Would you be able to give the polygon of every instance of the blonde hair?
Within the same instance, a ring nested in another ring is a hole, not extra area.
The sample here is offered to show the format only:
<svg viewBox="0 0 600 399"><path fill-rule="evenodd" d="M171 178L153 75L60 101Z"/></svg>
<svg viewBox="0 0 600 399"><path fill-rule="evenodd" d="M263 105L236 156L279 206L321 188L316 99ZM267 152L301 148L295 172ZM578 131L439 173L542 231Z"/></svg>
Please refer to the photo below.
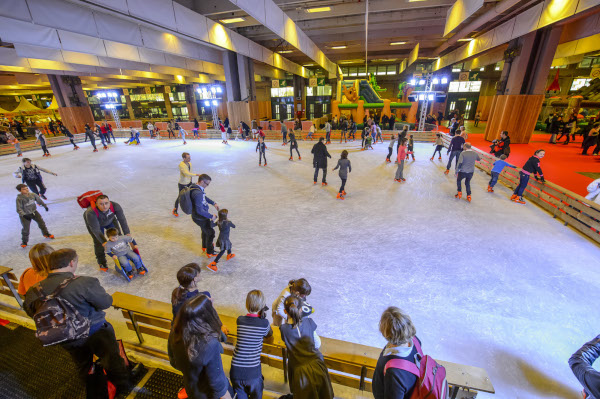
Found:
<svg viewBox="0 0 600 399"><path fill-rule="evenodd" d="M246 302L246 306L247 310L251 313L257 313L265 307L266 301L263 293L259 290L251 290L247 295Z"/></svg>
<svg viewBox="0 0 600 399"><path fill-rule="evenodd" d="M379 329L384 338L392 345L397 346L405 344L411 341L416 334L416 330L411 320L410 316L402 312L402 310L396 307L388 307L382 314L379 324Z"/></svg>
<svg viewBox="0 0 600 399"><path fill-rule="evenodd" d="M55 250L47 244L43 243L40 243L33 246L29 252L29 258L33 269L39 274L43 276L47 276L50 270L50 267L48 257Z"/></svg>

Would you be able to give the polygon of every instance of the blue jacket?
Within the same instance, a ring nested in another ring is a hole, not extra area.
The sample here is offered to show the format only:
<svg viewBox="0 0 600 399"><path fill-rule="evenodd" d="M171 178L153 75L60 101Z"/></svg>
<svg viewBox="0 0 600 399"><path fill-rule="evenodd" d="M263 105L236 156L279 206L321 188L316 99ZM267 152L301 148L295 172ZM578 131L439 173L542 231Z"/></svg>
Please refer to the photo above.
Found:
<svg viewBox="0 0 600 399"><path fill-rule="evenodd" d="M506 167L507 166L512 168L516 168L516 167L503 160L496 160L493 165L491 172L501 173L505 166Z"/></svg>
<svg viewBox="0 0 600 399"><path fill-rule="evenodd" d="M206 196L203 188L194 183L191 188L195 189L190 192L190 195L194 205L192 215L193 218L197 218L202 217L212 219L213 215L208 212L209 204L213 205L216 203Z"/></svg>
<svg viewBox="0 0 600 399"><path fill-rule="evenodd" d="M600 355L600 335L585 344L573 354L568 363L576 377L590 396L590 399L600 398L600 373L592 367L593 364Z"/></svg>

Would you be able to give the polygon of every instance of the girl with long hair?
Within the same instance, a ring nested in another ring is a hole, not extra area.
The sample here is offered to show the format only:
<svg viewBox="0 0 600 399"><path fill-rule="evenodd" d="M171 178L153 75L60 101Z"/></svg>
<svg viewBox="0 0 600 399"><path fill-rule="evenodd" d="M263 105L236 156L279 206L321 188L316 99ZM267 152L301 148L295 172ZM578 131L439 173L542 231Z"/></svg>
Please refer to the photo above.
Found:
<svg viewBox="0 0 600 399"><path fill-rule="evenodd" d="M40 243L33 246L29 252L29 257L32 267L26 269L22 274L19 280L18 291L19 295L25 295L29 288L38 282L44 280L48 275L50 269L48 261L48 255L55 251L52 247L44 243Z"/></svg>

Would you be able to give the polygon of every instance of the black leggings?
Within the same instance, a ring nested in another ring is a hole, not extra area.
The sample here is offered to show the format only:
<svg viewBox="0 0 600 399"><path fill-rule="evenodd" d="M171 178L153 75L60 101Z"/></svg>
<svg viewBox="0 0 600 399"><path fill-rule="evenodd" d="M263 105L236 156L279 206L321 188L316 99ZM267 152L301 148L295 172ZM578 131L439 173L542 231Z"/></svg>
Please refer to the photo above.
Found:
<svg viewBox="0 0 600 399"><path fill-rule="evenodd" d="M388 150L388 154L386 158L386 160L390 160L391 157L393 152L393 147L389 147Z"/></svg>
<svg viewBox="0 0 600 399"><path fill-rule="evenodd" d="M261 151L259 151L259 166L261 163L261 161L264 157L264 161L265 165L267 164L266 157L265 153Z"/></svg>
<svg viewBox="0 0 600 399"><path fill-rule="evenodd" d="M73 138L69 138L69 139L72 145L73 143L74 147L78 147L77 146L74 141Z"/></svg>
<svg viewBox="0 0 600 399"><path fill-rule="evenodd" d="M214 263L218 263L220 259L225 252L227 252L228 255L232 253L231 249L227 250L223 249L224 250L221 250L215 259Z"/></svg>
<svg viewBox="0 0 600 399"><path fill-rule="evenodd" d="M342 130L341 132L340 139L340 143L342 143L342 140L346 140L347 142L347 134L346 130Z"/></svg>
<svg viewBox="0 0 600 399"><path fill-rule="evenodd" d="M41 144L41 147L44 153L45 154L49 154L49 153L45 144Z"/></svg>
<svg viewBox="0 0 600 399"><path fill-rule="evenodd" d="M299 158L300 156L300 154L297 146L292 145L291 147L290 145L290 157L292 157L292 150L295 149L298 155Z"/></svg>
<svg viewBox="0 0 600 399"><path fill-rule="evenodd" d="M341 178L342 183L340 189L339 188L339 193L342 193L344 191L345 187L345 186L347 179L345 179Z"/></svg>
<svg viewBox="0 0 600 399"><path fill-rule="evenodd" d="M432 158L435 157L436 152L439 153L439 157L441 158L441 149L444 148L443 145L437 145L432 156Z"/></svg>

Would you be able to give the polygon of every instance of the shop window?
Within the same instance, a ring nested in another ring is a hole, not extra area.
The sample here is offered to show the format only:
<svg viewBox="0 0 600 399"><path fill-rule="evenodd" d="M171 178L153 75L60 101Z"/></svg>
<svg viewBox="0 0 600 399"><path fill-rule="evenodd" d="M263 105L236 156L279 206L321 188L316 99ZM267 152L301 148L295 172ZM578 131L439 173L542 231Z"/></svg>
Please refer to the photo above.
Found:
<svg viewBox="0 0 600 399"><path fill-rule="evenodd" d="M359 77L363 76L362 77L366 76L366 71L365 67L359 67L358 70L358 75Z"/></svg>
<svg viewBox="0 0 600 399"><path fill-rule="evenodd" d="M395 75L397 71L396 70L397 65L388 65L387 68L387 75Z"/></svg>
<svg viewBox="0 0 600 399"><path fill-rule="evenodd" d="M358 74L358 69L356 67L353 67L349 68L349 76L351 76L356 77Z"/></svg>
<svg viewBox="0 0 600 399"><path fill-rule="evenodd" d="M585 86L589 86L591 79L585 78L577 78L575 79L574 79L571 86L570 91L575 91Z"/></svg>

